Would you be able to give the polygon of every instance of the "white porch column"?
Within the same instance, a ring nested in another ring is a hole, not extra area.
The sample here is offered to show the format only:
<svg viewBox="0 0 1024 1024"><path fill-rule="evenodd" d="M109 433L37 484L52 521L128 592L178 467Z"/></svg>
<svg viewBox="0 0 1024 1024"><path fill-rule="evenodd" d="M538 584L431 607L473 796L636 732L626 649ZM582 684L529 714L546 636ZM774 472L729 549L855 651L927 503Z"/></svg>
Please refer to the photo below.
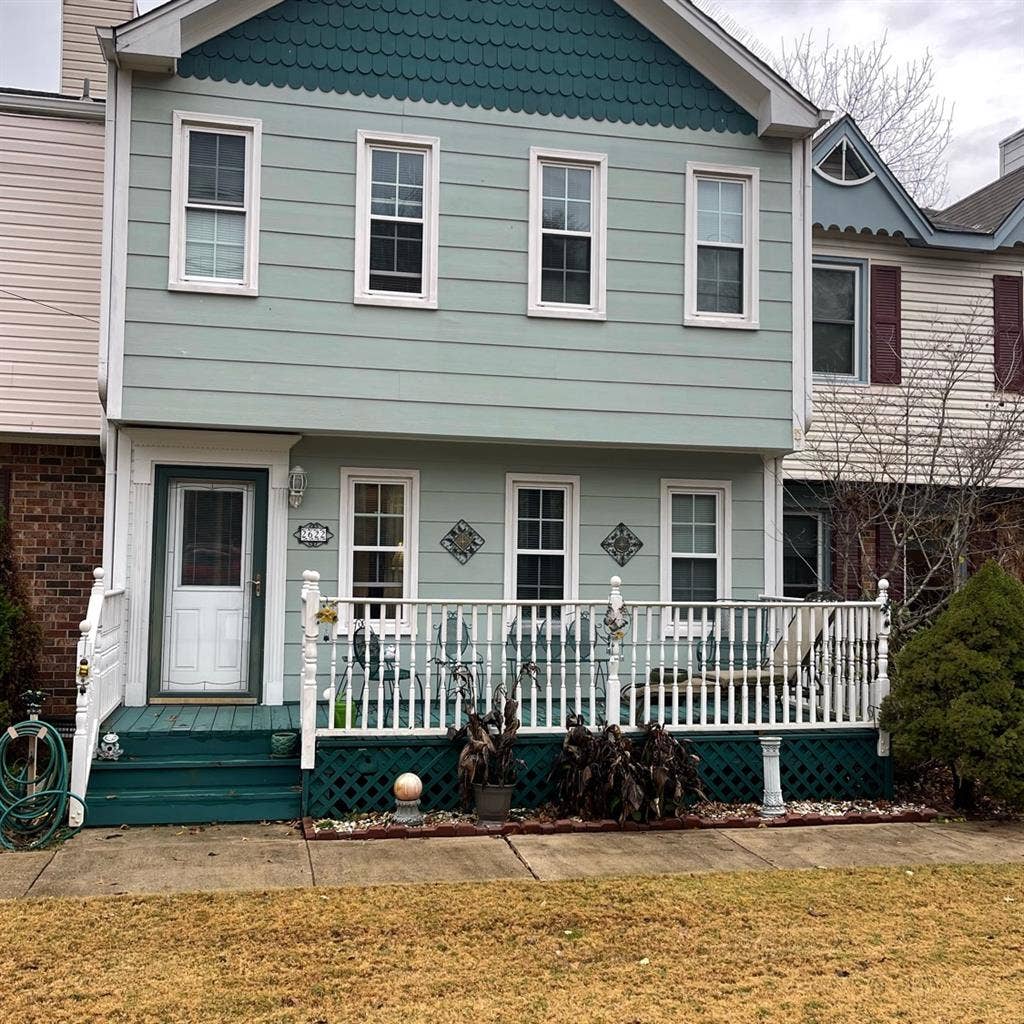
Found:
<svg viewBox="0 0 1024 1024"><path fill-rule="evenodd" d="M883 578L878 583L877 612L877 660L872 705L876 727L879 722L881 704L888 695L890 690L888 671L889 649L889 637L891 626L891 612L889 596L889 581ZM890 756L890 734L879 729L877 749L878 757Z"/></svg>
<svg viewBox="0 0 1024 1024"><path fill-rule="evenodd" d="M608 724L620 725L620 693L621 685L619 675L622 633L617 626L617 622L621 621L624 602L621 593L621 576L611 576L610 584L611 589L605 623L610 632L609 655L609 671L605 702L605 717Z"/></svg>
<svg viewBox="0 0 1024 1024"><path fill-rule="evenodd" d="M303 575L303 599L302 612L303 634L301 685L300 698L301 744L301 769L313 769L315 762L317 695L317 645L319 633L319 624L317 617L320 607L319 573L313 570L304 570Z"/></svg>
<svg viewBox="0 0 1024 1024"><path fill-rule="evenodd" d="M785 815L785 808L781 786L780 754L781 736L760 736L763 761L763 775L764 783L762 808L760 812L762 817L779 817Z"/></svg>

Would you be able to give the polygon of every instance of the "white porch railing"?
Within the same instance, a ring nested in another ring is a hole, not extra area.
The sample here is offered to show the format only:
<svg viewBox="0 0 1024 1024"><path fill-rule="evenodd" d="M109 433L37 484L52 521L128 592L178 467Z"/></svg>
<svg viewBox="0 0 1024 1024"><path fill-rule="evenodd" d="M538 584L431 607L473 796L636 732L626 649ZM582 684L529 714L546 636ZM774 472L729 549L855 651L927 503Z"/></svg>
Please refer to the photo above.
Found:
<svg viewBox="0 0 1024 1024"><path fill-rule="evenodd" d="M75 731L72 750L70 791L82 798L86 796L91 766L97 745L100 723L122 702L124 690L123 676L125 635L127 624L125 591L121 589L106 591L104 587L104 569L98 568L93 571L94 578L86 617L80 624L75 676L77 690ZM83 824L83 807L72 800L69 812L69 824L74 827Z"/></svg>
<svg viewBox="0 0 1024 1024"><path fill-rule="evenodd" d="M306 571L302 591L302 768L315 765L315 736L441 735L462 724L468 706L488 712L505 692L519 700L522 733L561 733L571 717L581 716L591 728L607 721L632 729L653 720L689 732L821 729L877 726L877 711L888 690L888 583L882 580L875 601L801 602L785 599L702 603L625 602L618 577L612 577L610 596L598 602L455 601L451 600L370 601L321 596L318 572ZM317 726L317 705L327 702L326 725Z"/></svg>

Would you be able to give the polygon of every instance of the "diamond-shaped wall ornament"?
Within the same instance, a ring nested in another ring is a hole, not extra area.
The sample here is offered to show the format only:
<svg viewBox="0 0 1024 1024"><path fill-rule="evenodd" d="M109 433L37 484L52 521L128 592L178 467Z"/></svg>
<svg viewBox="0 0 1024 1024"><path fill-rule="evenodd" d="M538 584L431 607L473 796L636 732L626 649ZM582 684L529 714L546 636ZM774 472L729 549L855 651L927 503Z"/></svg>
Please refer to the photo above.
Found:
<svg viewBox="0 0 1024 1024"><path fill-rule="evenodd" d="M621 521L601 543L602 548L621 566L626 565L637 552L642 548L643 544L637 535Z"/></svg>
<svg viewBox="0 0 1024 1024"><path fill-rule="evenodd" d="M446 550L461 564L466 564L469 560L484 544L484 538L469 524L461 518L445 535L441 540L442 547Z"/></svg>

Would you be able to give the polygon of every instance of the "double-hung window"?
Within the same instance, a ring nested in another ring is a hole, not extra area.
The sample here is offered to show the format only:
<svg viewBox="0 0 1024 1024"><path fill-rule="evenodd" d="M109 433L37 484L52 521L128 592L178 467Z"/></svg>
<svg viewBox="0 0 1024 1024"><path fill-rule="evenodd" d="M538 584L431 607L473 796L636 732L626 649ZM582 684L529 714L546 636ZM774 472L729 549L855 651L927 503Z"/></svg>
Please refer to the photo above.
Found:
<svg viewBox="0 0 1024 1024"><path fill-rule="evenodd" d="M804 598L823 589L824 564L823 553L823 516L819 513L787 513L783 516L783 594L788 597Z"/></svg>
<svg viewBox="0 0 1024 1024"><path fill-rule="evenodd" d="M575 600L578 578L578 505L579 483L576 477L519 477L510 473L506 485L506 573L505 595L507 600L529 601L541 606L547 602Z"/></svg>
<svg viewBox="0 0 1024 1024"><path fill-rule="evenodd" d="M543 150L532 147L530 154L530 186L528 314L567 318L606 319L606 253L607 157L601 154Z"/></svg>
<svg viewBox="0 0 1024 1024"><path fill-rule="evenodd" d="M169 282L170 289L226 294L257 295L258 289L259 185L261 121L188 113L175 111L172 162L172 209L170 229Z"/></svg>
<svg viewBox="0 0 1024 1024"><path fill-rule="evenodd" d="M438 243L439 139L428 137L357 132L357 200L355 240L355 279L354 300L358 303L437 309L437 249Z"/></svg>
<svg viewBox="0 0 1024 1024"><path fill-rule="evenodd" d="M661 597L662 601L708 603L729 597L731 592L730 573L731 486L728 482L704 481L662 480L661 487Z"/></svg>
<svg viewBox="0 0 1024 1024"><path fill-rule="evenodd" d="M342 469L342 482L340 592L361 602L355 607L355 618L362 618L366 606L372 619L408 618L399 602L416 597L417 576L419 479L417 471Z"/></svg>
<svg viewBox="0 0 1024 1024"><path fill-rule="evenodd" d="M813 269L812 305L813 369L815 374L858 381L866 380L867 354L865 340L864 292L864 265L859 262L814 262Z"/></svg>
<svg viewBox="0 0 1024 1024"><path fill-rule="evenodd" d="M687 165L686 193L685 323L717 327L754 328L758 326L759 169L691 163Z"/></svg>

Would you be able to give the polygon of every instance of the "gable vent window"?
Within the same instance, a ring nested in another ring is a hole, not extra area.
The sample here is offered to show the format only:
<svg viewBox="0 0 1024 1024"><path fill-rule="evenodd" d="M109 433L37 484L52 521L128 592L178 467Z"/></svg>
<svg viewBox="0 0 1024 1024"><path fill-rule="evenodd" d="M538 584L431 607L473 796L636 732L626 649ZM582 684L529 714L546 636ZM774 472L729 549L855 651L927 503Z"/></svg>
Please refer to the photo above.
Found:
<svg viewBox="0 0 1024 1024"><path fill-rule="evenodd" d="M256 295L257 290L260 134L260 122L246 119L225 120L204 115L175 112L172 166L172 205L169 283L170 289L232 294Z"/></svg>
<svg viewBox="0 0 1024 1024"><path fill-rule="evenodd" d="M834 182L849 185L862 183L874 177L854 148L848 144L847 139L842 139L817 166L821 174Z"/></svg>
<svg viewBox="0 0 1024 1024"><path fill-rule="evenodd" d="M528 311L529 315L590 319L605 319L606 157L600 154L540 150L535 148L531 150L530 225L529 257L530 261Z"/></svg>
<svg viewBox="0 0 1024 1024"><path fill-rule="evenodd" d="M411 306L427 309L437 309L438 167L439 140L421 135L380 135L359 131L357 139L356 162L356 217L355 302L383 306Z"/></svg>

